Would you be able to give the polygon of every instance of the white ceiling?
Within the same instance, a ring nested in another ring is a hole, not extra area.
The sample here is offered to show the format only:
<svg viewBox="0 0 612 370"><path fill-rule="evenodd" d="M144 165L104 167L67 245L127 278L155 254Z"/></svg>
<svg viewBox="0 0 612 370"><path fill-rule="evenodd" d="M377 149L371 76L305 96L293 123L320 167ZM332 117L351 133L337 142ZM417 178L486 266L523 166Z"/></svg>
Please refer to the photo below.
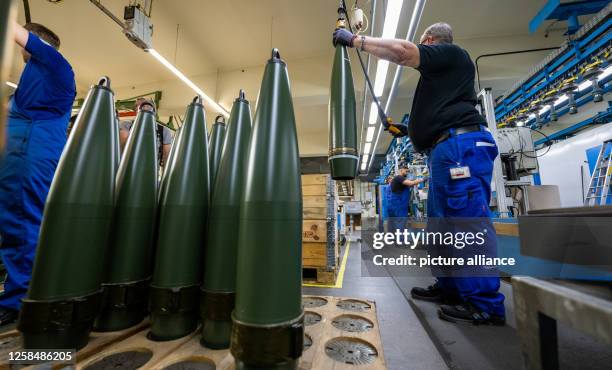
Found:
<svg viewBox="0 0 612 370"><path fill-rule="evenodd" d="M325 155L327 151L327 107L332 56L331 35L337 15L338 0L154 0L151 20L154 25L153 44L156 49L223 106L229 109L239 90L244 89L254 108L264 66L272 47L279 48L282 58L287 61L297 119L300 150L303 156ZM56 32L62 40L61 50L75 70L79 97L84 96L90 86L102 75L110 76L117 98L121 99L156 90L163 92L159 115L182 114L194 93L149 55L136 47L124 37L118 26L87 0L64 0L57 5L44 0L30 0L32 20L44 24ZM558 24L545 39L543 29L531 36L528 32L528 22L547 1L540 0L428 0L417 35L430 23L445 21L454 27L456 43L467 49L474 59L482 54L561 45L563 29ZM547 54L539 53L482 59L480 64L482 86L492 87L495 94L500 94ZM410 108L411 99L418 75L414 70L404 72L397 98L392 107L392 114L398 121ZM405 0L396 37L405 37L414 0ZM363 78L356 56L352 55L353 70L358 100L363 96ZM103 4L121 18L127 0L102 0ZM378 0L378 25L374 34L380 34L385 0ZM11 78L17 80L23 63L16 57ZM358 2L369 14L370 0L362 0ZM378 149L384 151L388 139L384 135ZM395 69L390 67L387 82L389 86ZM217 112L209 112L209 125ZM24 21L20 0L20 22Z"/></svg>

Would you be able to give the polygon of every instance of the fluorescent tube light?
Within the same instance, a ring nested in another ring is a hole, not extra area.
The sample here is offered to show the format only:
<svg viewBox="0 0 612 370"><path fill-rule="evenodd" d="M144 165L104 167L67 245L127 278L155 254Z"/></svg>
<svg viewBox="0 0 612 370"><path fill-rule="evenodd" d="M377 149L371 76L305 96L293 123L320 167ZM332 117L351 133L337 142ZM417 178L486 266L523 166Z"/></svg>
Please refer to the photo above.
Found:
<svg viewBox="0 0 612 370"><path fill-rule="evenodd" d="M376 75L375 73L374 94L379 98L383 95L389 64L389 62L385 60L379 60L377 64Z"/></svg>
<svg viewBox="0 0 612 370"><path fill-rule="evenodd" d="M214 108L214 110L220 113L227 118L229 117L229 112L206 94L196 85L171 63L160 54L154 49L149 49L145 51L147 51L154 57L163 65L173 73L187 85L205 100L209 104Z"/></svg>
<svg viewBox="0 0 612 370"><path fill-rule="evenodd" d="M7 85L12 88L15 89L17 89L18 85L10 81L6 81L6 85Z"/></svg>
<svg viewBox="0 0 612 370"><path fill-rule="evenodd" d="M363 151L364 155L366 155L370 153L371 148L371 144L370 142L366 142L364 146L364 150Z"/></svg>
<svg viewBox="0 0 612 370"><path fill-rule="evenodd" d="M370 125L372 125L376 123L378 118L378 110L376 104L373 102L372 102L370 110L369 120L368 121Z"/></svg>
<svg viewBox="0 0 612 370"><path fill-rule="evenodd" d="M395 38L402 7L403 0L388 0L385 14L385 18L383 26L383 31L381 37L385 39ZM377 97L382 96L384 89L389 63L388 61L379 59L377 63L377 67L375 76L374 93Z"/></svg>
<svg viewBox="0 0 612 370"><path fill-rule="evenodd" d="M589 80L583 82L578 86L577 91L581 91L586 89L590 87L592 84L593 83Z"/></svg>
<svg viewBox="0 0 612 370"><path fill-rule="evenodd" d="M369 158L369 155L363 155L362 157L361 166L361 170L365 170L367 167L368 162Z"/></svg>
<svg viewBox="0 0 612 370"><path fill-rule="evenodd" d="M567 95L564 95L562 96L555 101L554 104L556 106L561 104L569 99Z"/></svg>
<svg viewBox="0 0 612 370"><path fill-rule="evenodd" d="M598 76L598 80L602 80L607 77L611 74L612 74L612 65L610 65Z"/></svg>
<svg viewBox="0 0 612 370"><path fill-rule="evenodd" d="M373 126L369 127L368 127L366 135L366 142L371 142L373 138L375 130L375 127Z"/></svg>

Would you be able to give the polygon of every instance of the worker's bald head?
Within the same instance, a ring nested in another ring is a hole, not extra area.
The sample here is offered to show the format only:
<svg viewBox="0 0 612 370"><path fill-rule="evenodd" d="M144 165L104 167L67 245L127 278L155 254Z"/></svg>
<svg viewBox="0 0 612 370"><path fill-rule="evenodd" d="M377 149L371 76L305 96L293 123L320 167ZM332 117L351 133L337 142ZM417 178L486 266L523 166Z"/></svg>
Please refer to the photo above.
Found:
<svg viewBox="0 0 612 370"><path fill-rule="evenodd" d="M433 44L442 43L453 44L453 32L451 26L448 24L443 22L439 22L429 26L424 32L420 40L420 44Z"/></svg>
<svg viewBox="0 0 612 370"><path fill-rule="evenodd" d="M56 49L60 49L60 40L58 36L52 31L46 27L40 24L31 22L26 24L24 28L30 32L36 35L41 39Z"/></svg>
<svg viewBox="0 0 612 370"><path fill-rule="evenodd" d="M151 99L140 97L136 99L135 105L135 109L136 111L141 110L151 111L155 111L155 105L154 103Z"/></svg>

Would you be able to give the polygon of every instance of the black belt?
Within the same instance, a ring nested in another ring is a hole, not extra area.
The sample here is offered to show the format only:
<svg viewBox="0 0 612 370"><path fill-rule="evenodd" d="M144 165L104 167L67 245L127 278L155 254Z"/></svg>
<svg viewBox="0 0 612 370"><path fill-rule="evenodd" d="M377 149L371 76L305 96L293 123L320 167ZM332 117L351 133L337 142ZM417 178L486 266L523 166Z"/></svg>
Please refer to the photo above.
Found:
<svg viewBox="0 0 612 370"><path fill-rule="evenodd" d="M489 131L487 127L477 124L461 127L449 129L444 131L435 139L433 143L432 148L438 144L446 140L452 136L451 130L454 130L454 135L458 135L467 133L480 131L482 130Z"/></svg>

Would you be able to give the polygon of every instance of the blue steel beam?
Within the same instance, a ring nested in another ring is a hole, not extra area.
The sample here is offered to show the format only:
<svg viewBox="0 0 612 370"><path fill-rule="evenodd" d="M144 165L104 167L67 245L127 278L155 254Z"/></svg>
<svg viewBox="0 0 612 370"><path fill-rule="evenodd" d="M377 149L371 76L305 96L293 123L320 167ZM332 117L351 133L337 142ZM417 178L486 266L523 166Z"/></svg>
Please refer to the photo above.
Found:
<svg viewBox="0 0 612 370"><path fill-rule="evenodd" d="M549 19L549 17L557 8L560 4L560 0L549 0L529 23L529 30L531 34L536 31L542 23Z"/></svg>
<svg viewBox="0 0 612 370"><path fill-rule="evenodd" d="M607 111L600 112L596 115L583 121L559 131L552 134L548 135L547 134L548 138L543 138L538 140L534 142L534 146L546 143L552 140L560 140L572 135L575 132L587 126L595 123L602 124L609 123L612 118L612 108L608 108Z"/></svg>
<svg viewBox="0 0 612 370"><path fill-rule="evenodd" d="M561 4L559 0L549 0L538 13L529 23L529 29L530 33L534 33L546 20L567 20L570 24L569 34L576 32L579 27L577 23L577 17L583 15L596 13L605 7L609 2L609 0L586 0Z"/></svg>
<svg viewBox="0 0 612 370"><path fill-rule="evenodd" d="M608 19L605 23L600 26L584 39L578 41L573 48L569 49L557 58L547 69L548 71L543 70L533 76L522 85L520 89L510 96L503 100L503 105L496 106L496 119L499 119L514 109L550 84L542 84L531 91L527 91L538 82L546 78L548 72L556 69L565 62L571 58L576 58L576 51L579 51L581 58L577 58L566 64L549 77L549 81L553 82L573 68L578 64L591 58L591 54L608 44L612 39L612 33L609 31L612 26L612 19ZM607 33L593 45L586 48L596 37L604 33Z"/></svg>

